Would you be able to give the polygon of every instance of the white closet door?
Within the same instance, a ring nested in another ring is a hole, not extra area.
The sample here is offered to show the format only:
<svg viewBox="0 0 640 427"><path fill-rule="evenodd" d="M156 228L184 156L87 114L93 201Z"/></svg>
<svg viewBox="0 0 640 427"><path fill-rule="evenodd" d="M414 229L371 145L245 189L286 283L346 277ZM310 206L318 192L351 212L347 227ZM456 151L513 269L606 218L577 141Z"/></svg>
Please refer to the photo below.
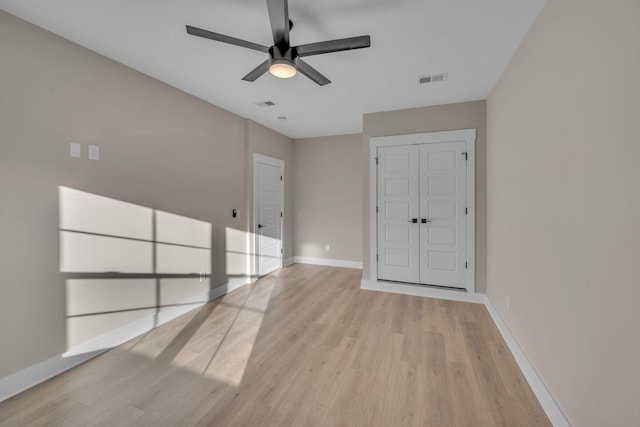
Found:
<svg viewBox="0 0 640 427"><path fill-rule="evenodd" d="M378 279L387 280L418 283L420 270L419 240L419 159L420 155L419 146L415 145L408 146L382 147L378 148L378 179L377 183L378 201L378 228L377 232L378 240Z"/></svg>
<svg viewBox="0 0 640 427"><path fill-rule="evenodd" d="M420 144L420 189L420 283L441 286L466 288L466 240L467 236L465 210L467 197L466 178L465 141L459 142Z"/></svg>

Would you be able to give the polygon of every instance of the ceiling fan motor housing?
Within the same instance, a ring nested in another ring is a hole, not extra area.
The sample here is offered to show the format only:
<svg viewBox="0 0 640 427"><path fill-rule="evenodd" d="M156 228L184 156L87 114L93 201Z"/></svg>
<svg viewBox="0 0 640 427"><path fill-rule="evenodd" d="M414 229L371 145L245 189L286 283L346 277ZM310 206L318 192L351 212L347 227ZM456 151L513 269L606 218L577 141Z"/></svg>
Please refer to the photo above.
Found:
<svg viewBox="0 0 640 427"><path fill-rule="evenodd" d="M269 48L269 54L272 62L284 61L293 64L295 63L295 59L297 56L294 47L286 46L278 46L274 45Z"/></svg>

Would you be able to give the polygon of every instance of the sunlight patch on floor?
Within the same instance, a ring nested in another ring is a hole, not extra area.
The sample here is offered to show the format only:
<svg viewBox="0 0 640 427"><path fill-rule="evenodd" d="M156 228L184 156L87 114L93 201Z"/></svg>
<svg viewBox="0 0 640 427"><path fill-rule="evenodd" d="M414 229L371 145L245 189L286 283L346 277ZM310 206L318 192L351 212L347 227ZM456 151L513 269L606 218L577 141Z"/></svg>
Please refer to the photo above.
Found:
<svg viewBox="0 0 640 427"><path fill-rule="evenodd" d="M185 369L202 376L237 388L242 381L275 286L279 273L276 272L254 284L227 295L215 302L189 313L173 321L178 323L169 328L161 327L132 342L126 351L160 361L167 357L171 358L166 360L173 367Z"/></svg>

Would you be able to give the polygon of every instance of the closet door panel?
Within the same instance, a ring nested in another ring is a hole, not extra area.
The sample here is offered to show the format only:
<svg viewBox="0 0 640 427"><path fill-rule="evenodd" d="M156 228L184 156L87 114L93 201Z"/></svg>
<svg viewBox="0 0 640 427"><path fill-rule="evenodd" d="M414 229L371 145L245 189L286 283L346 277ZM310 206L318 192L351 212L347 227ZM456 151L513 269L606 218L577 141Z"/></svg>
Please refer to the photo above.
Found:
<svg viewBox="0 0 640 427"><path fill-rule="evenodd" d="M416 144L408 146L382 147L378 148L378 177L377 181L378 207L377 217L378 253L378 279L387 280L415 283L419 282L420 263L419 212L419 148Z"/></svg>
<svg viewBox="0 0 640 427"><path fill-rule="evenodd" d="M466 236L466 220L465 216L466 200L466 161L463 154L466 146L464 141L459 142L433 143L420 145L420 228L420 268L419 283L432 285L465 288Z"/></svg>

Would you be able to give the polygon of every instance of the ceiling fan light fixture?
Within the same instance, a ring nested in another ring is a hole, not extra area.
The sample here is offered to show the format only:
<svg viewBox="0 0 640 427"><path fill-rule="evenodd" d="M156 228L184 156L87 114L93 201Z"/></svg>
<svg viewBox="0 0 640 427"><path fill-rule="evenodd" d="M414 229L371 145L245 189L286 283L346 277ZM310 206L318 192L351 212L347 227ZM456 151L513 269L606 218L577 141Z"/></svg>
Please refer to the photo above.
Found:
<svg viewBox="0 0 640 427"><path fill-rule="evenodd" d="M285 60L274 61L270 66L269 71L272 75L276 77L285 79L289 78L294 77L297 73L296 67L290 62Z"/></svg>

